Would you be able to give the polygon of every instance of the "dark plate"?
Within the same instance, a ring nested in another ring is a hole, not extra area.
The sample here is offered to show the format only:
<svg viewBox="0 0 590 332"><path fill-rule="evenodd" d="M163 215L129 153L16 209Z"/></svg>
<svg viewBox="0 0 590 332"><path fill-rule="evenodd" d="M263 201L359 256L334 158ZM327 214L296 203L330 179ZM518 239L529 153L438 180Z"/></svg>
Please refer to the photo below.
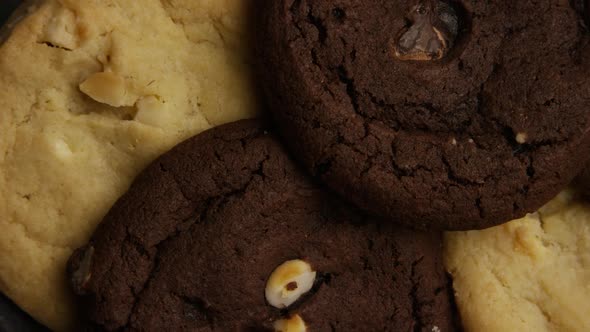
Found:
<svg viewBox="0 0 590 332"><path fill-rule="evenodd" d="M20 4L21 0L1 0L0 5L0 22L4 24L5 21L10 15L16 7Z"/></svg>
<svg viewBox="0 0 590 332"><path fill-rule="evenodd" d="M21 310L11 301L2 294L0 292L0 332L47 332L48 330L37 323L29 316ZM2 25L21 1L19 0L0 0L0 26Z"/></svg>
<svg viewBox="0 0 590 332"><path fill-rule="evenodd" d="M0 332L48 332L48 330L39 324L21 310L11 301L0 293Z"/></svg>

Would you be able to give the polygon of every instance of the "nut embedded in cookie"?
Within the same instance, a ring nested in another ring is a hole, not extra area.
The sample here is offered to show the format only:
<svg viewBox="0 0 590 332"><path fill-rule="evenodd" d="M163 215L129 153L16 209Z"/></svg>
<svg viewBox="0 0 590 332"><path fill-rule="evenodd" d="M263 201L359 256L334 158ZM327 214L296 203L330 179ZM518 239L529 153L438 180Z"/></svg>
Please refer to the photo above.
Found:
<svg viewBox="0 0 590 332"><path fill-rule="evenodd" d="M115 107L125 106L126 84L123 78L111 72L99 72L90 76L83 82L79 86L81 91L96 101Z"/></svg>
<svg viewBox="0 0 590 332"><path fill-rule="evenodd" d="M442 1L432 0L423 0L413 7L410 16L411 25L402 31L394 46L395 57L401 60L413 60L422 61L439 60L445 57L452 47L458 34L459 26L458 16L455 10L448 4Z"/></svg>
<svg viewBox="0 0 590 332"><path fill-rule="evenodd" d="M92 275L91 270L92 265L92 261L94 254L94 246L88 246L88 247L79 249L75 255L80 255L77 265L74 271L71 272L71 280L74 290L79 294L83 294L86 287Z"/></svg>
<svg viewBox="0 0 590 332"><path fill-rule="evenodd" d="M307 329L304 320L298 315L294 315L286 319L277 320L273 325L275 332L303 332L307 331Z"/></svg>
<svg viewBox="0 0 590 332"><path fill-rule="evenodd" d="M525 132L519 132L518 134L517 132L515 139L518 144L524 144L527 142L528 138L528 134Z"/></svg>
<svg viewBox="0 0 590 332"><path fill-rule="evenodd" d="M311 290L315 282L316 276L316 272L312 270L310 264L302 260L297 259L284 262L273 271L267 282L265 292L266 299L269 304L280 309L288 307L299 299L303 295Z"/></svg>

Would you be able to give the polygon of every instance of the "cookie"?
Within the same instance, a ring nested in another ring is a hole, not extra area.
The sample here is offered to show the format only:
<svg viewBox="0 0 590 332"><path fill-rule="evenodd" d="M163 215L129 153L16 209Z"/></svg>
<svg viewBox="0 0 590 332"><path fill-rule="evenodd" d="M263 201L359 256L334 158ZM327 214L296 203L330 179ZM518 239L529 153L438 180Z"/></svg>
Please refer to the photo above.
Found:
<svg viewBox="0 0 590 332"><path fill-rule="evenodd" d="M308 170L343 196L364 209L414 227L462 230L486 228L522 216L537 209L558 193L581 169L589 152L590 66L590 36L581 5L573 7L560 0L542 1L387 1L383 0L359 1L267 1L261 9L262 16L257 32L260 74L271 109L287 144Z"/></svg>
<svg viewBox="0 0 590 332"><path fill-rule="evenodd" d="M95 330L122 331L202 330L229 331L302 331L303 325L312 331L448 331L453 330L447 282L442 264L440 234L410 231L391 224L376 222L322 190L297 169L275 137L254 121L242 121L213 129L181 144L149 166L109 212L87 246L75 252L70 262L69 273L74 288L83 298L89 321Z"/></svg>
<svg viewBox="0 0 590 332"><path fill-rule="evenodd" d="M590 321L588 314L590 310L590 270L590 203L575 200L571 192L564 192L538 212L500 226L482 231L448 233L445 237L445 265L452 275L456 301L466 331L590 331Z"/></svg>
<svg viewBox="0 0 590 332"><path fill-rule="evenodd" d="M111 206L128 188L134 177L155 158L184 139L216 125L254 116L260 110L251 73L250 44L246 24L249 1L218 0L139 1L127 0L92 1L88 0L31 1L9 25L12 30L0 47L0 230L0 290L34 317L55 331L68 330L76 316L72 295L65 277L66 262L74 249L84 244Z"/></svg>

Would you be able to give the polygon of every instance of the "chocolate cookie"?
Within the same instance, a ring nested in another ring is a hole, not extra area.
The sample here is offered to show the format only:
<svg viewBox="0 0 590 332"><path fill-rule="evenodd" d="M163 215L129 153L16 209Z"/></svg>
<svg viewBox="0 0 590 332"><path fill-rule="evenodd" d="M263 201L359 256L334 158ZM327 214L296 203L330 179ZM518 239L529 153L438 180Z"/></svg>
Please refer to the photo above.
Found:
<svg viewBox="0 0 590 332"><path fill-rule="evenodd" d="M288 331L301 331L303 325L314 331L451 331L453 327L448 285L442 265L440 235L409 231L389 223L378 223L326 193L306 178L294 165L275 138L257 122L247 121L223 126L206 132L179 145L147 168L107 215L87 246L76 251L69 262L69 273L76 292L84 297L89 321L95 330L126 331L197 331Z"/></svg>
<svg viewBox="0 0 590 332"><path fill-rule="evenodd" d="M581 0L570 2L558 0L538 1L495 1L383 0L353 1L265 0L263 4L258 46L261 73L271 108L287 144L309 170L339 193L359 206L378 215L391 217L414 227L456 230L484 228L513 219L535 210L559 192L580 170L590 150L589 120L590 112L590 36L588 29L588 3Z"/></svg>

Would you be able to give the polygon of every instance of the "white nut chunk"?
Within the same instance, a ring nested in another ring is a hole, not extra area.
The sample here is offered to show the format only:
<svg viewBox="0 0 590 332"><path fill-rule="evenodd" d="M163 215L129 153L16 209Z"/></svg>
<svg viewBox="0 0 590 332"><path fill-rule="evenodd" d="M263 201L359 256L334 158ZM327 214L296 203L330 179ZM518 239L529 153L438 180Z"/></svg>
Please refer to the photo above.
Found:
<svg viewBox="0 0 590 332"><path fill-rule="evenodd" d="M93 246L89 246L91 247L86 248L80 261L77 270L73 271L72 276L72 281L77 292L82 293L89 282L92 276L92 272L91 272L93 256L95 250Z"/></svg>
<svg viewBox="0 0 590 332"><path fill-rule="evenodd" d="M273 325L275 332L303 332L307 331L306 325L302 318L298 315L294 315L287 319L283 319L276 321Z"/></svg>
<svg viewBox="0 0 590 332"><path fill-rule="evenodd" d="M302 260L291 260L285 262L276 268L271 274L267 282L265 292L266 299L269 304L280 309L288 307L295 302L304 294L310 291L314 284L316 277L316 272L312 270L311 265Z"/></svg>
<svg viewBox="0 0 590 332"><path fill-rule="evenodd" d="M527 141L528 137L527 133L523 132L519 132L518 134L517 132L515 139L517 143L521 144L525 144Z"/></svg>
<svg viewBox="0 0 590 332"><path fill-rule="evenodd" d="M67 8L61 8L51 17L45 29L45 35L41 42L49 43L54 46L69 50L73 50L77 48L79 43L77 20L75 13Z"/></svg>
<svg viewBox="0 0 590 332"><path fill-rule="evenodd" d="M147 96L139 99L136 104L137 112L134 119L135 120L144 124L155 126L159 126L165 123L169 123L170 121L171 112L167 112L165 105L157 97L153 96Z"/></svg>
<svg viewBox="0 0 590 332"><path fill-rule="evenodd" d="M99 72L93 74L87 78L84 82L80 84L80 90L87 95L96 101L105 104L115 107L130 106L126 101L127 89L125 80L121 77L111 72Z"/></svg>

